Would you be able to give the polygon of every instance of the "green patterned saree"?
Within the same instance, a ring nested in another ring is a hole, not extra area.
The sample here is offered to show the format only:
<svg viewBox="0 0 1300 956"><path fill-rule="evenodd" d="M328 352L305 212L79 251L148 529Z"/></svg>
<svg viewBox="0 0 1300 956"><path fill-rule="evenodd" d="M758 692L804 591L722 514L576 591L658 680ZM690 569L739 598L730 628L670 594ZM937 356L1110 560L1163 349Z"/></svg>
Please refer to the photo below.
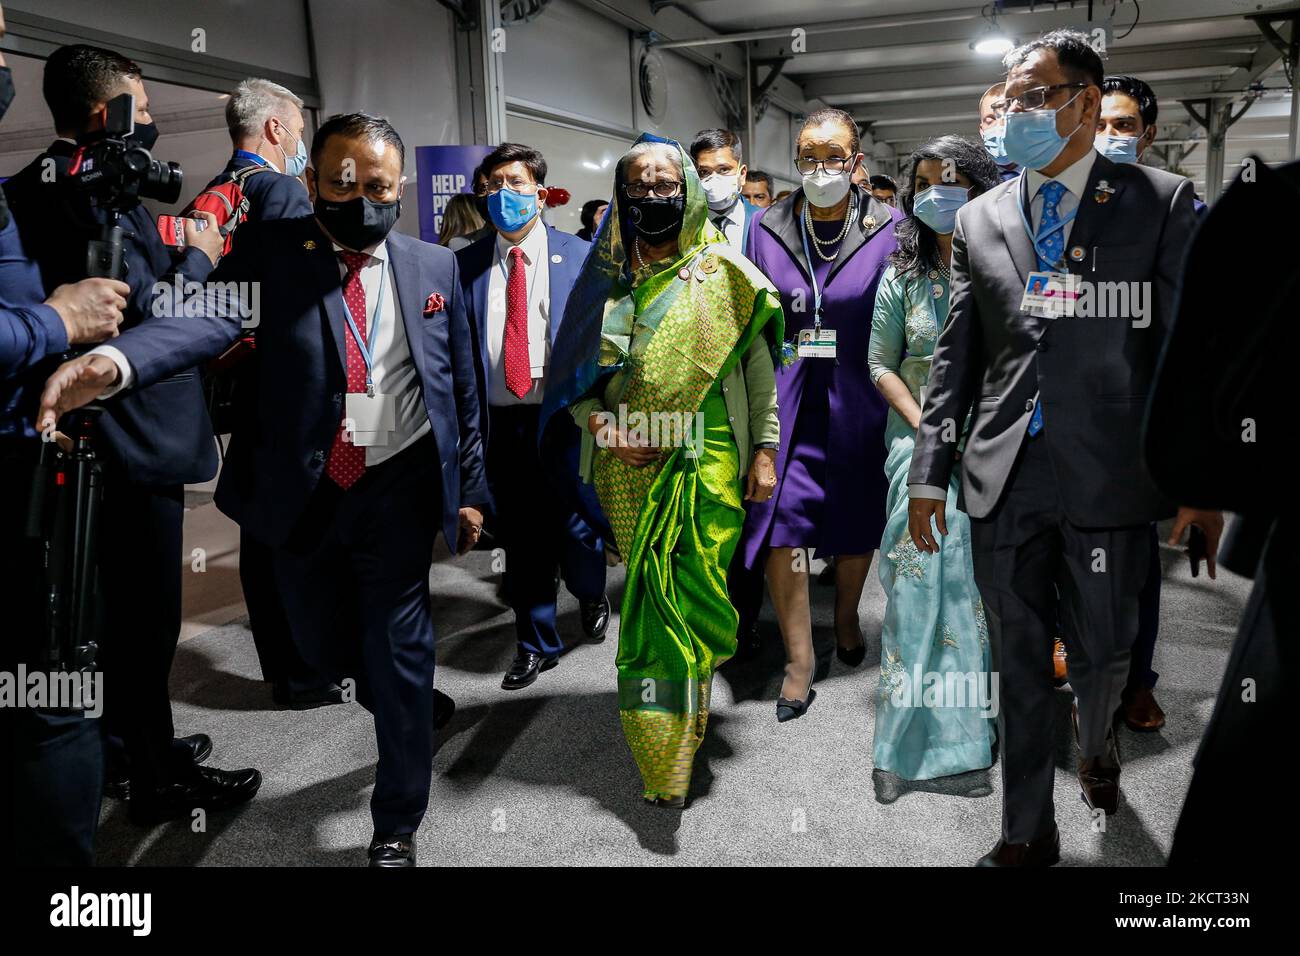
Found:
<svg viewBox="0 0 1300 956"><path fill-rule="evenodd" d="M649 264L632 276L623 267L611 280L603 307L596 380L584 394L632 426L640 422L664 454L644 468L626 465L607 449L597 449L592 468L597 495L627 569L617 659L619 708L624 733L642 775L646 800L685 798L695 755L705 732L713 672L736 651L738 615L729 601L726 578L744 518L738 449L720 384L760 334L772 344L782 341L782 316L772 287L706 220L702 190L689 159L678 145L687 184L686 207L677 260ZM615 206L586 266L598 269L604 256L625 263Z"/></svg>

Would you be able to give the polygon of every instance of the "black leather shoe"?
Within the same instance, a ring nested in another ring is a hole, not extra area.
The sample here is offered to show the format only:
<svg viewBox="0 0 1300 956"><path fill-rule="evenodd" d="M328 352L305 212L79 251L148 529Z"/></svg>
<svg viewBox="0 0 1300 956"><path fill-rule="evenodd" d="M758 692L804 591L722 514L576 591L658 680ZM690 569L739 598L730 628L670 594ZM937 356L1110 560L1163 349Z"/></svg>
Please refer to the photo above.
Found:
<svg viewBox="0 0 1300 956"><path fill-rule="evenodd" d="M1050 834L1034 839L1027 843L1009 843L1001 838L994 848L976 863L976 867L1046 867L1054 865L1059 861L1059 830L1054 824Z"/></svg>
<svg viewBox="0 0 1300 956"><path fill-rule="evenodd" d="M580 614L583 630L589 643L600 643L604 640L610 617L610 603L607 595L603 595L598 601L580 601Z"/></svg>
<svg viewBox="0 0 1300 956"><path fill-rule="evenodd" d="M530 652L520 652L509 667L502 681L501 688L507 690L515 690L524 688L535 682L540 672L554 668L558 662L558 657L548 657Z"/></svg>
<svg viewBox="0 0 1300 956"><path fill-rule="evenodd" d="M368 866L373 867L414 867L416 863L416 845L415 834L382 835L376 834L372 839L368 852Z"/></svg>
<svg viewBox="0 0 1300 956"><path fill-rule="evenodd" d="M433 692L433 719L432 724L434 729L440 729L450 722L454 714L456 707L455 700L435 688Z"/></svg>
<svg viewBox="0 0 1300 956"><path fill-rule="evenodd" d="M107 798L125 801L130 799L130 779L128 766L123 763L116 765L105 780L104 794ZM188 750L194 765L202 764L212 753L212 740L207 734L195 734L173 739L173 747Z"/></svg>
<svg viewBox="0 0 1300 956"><path fill-rule="evenodd" d="M189 819L193 810L218 811L228 809L248 801L257 793L262 781L261 773L254 769L227 771L205 767L196 767L194 777L162 787L147 796L133 795L129 805L129 817L132 822L141 825L152 825L176 819Z"/></svg>
<svg viewBox="0 0 1300 956"><path fill-rule="evenodd" d="M865 658L866 649L865 642L852 649L846 649L836 644L836 653L837 657L841 662L850 667L856 667L860 665Z"/></svg>
<svg viewBox="0 0 1300 956"><path fill-rule="evenodd" d="M212 753L212 741L208 735L199 733L175 739L173 745L183 745L190 750L194 765L202 764Z"/></svg>

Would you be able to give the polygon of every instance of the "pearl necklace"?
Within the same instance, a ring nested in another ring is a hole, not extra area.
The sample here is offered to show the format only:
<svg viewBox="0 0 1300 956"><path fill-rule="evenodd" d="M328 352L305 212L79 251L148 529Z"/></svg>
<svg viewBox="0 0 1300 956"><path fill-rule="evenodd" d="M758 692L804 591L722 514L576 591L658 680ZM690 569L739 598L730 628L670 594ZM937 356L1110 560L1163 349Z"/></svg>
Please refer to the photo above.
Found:
<svg viewBox="0 0 1300 956"><path fill-rule="evenodd" d="M857 199L855 195L851 200L845 216L841 230L835 238L824 241L817 237L812 225L811 204L805 197L804 206L804 218L807 235L812 239L815 252L824 262L833 262L837 258L839 249L829 256L822 251L822 246L838 246L846 236L856 216L857 208Z"/></svg>

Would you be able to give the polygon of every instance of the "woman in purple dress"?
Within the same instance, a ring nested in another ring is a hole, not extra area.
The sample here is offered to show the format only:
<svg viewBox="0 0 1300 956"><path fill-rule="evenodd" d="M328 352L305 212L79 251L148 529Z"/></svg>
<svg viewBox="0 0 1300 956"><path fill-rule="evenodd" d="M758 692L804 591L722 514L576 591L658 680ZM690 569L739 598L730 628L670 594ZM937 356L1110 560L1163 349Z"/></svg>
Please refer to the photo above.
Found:
<svg viewBox="0 0 1300 956"><path fill-rule="evenodd" d="M814 667L808 582L808 552L835 557L835 631L838 657L854 667L865 657L857 610L874 551L880 546L885 518L884 430L888 408L870 379L867 356L877 284L896 245L893 228L900 214L850 182L853 171L863 162L856 123L842 110L821 109L808 116L797 138L796 165L804 181L800 189L762 212L753 230L749 257L778 288L787 319L787 337L798 350L798 358L777 377L782 443L777 459L778 487L771 499L749 509L741 545L746 568L762 565L787 651L787 664L776 715L782 721L801 716L811 702Z"/></svg>

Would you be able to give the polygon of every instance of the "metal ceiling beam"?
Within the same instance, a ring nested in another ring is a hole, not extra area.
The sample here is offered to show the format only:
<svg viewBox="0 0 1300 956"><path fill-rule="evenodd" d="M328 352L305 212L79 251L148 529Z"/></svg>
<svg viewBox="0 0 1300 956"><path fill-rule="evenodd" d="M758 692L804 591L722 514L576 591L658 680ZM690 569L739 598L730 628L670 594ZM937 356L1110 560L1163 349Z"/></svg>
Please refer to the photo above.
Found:
<svg viewBox="0 0 1300 956"><path fill-rule="evenodd" d="M894 46L971 41L983 26L981 7L966 7L920 15L912 22L899 23L900 17L882 17L845 20L806 26L806 53L840 52ZM1139 29L1158 25L1207 20L1239 20L1248 10L1233 9L1221 0L1142 0ZM1072 10L1028 9L1008 9L998 17L999 25L1009 33L1021 37L1036 35L1067 22L1079 22L1086 18L1086 10L1078 6ZM755 42L755 57L762 58L792 54L793 24L781 35ZM1116 17L1116 31L1122 34L1133 21L1135 9L1131 3L1120 4ZM1275 0L1271 3L1251 4L1251 13L1258 4L1269 12L1290 7L1300 8L1300 2ZM1108 7L1099 2L1093 13L1100 20Z"/></svg>
<svg viewBox="0 0 1300 956"><path fill-rule="evenodd" d="M979 65L939 66L930 65L903 69L893 68L814 75L803 85L806 96L833 100L837 97L861 93L952 87L980 86L981 91L999 78L1000 70ZM1254 52L1230 46L1211 46L1184 49L1156 48L1134 48L1113 54L1107 62L1107 72L1141 74L1167 70L1208 68L1212 67L1243 68L1253 63Z"/></svg>
<svg viewBox="0 0 1300 956"><path fill-rule="evenodd" d="M649 0L575 0L578 4L639 34L651 33L670 41L684 38L717 37L723 36L695 17L674 6L661 6L656 14ZM733 78L746 77L745 55L740 43L724 42L703 47L684 48L676 52L702 65L718 67ZM773 85L770 91L771 100L789 112L804 112L809 105L801 87L783 75Z"/></svg>

